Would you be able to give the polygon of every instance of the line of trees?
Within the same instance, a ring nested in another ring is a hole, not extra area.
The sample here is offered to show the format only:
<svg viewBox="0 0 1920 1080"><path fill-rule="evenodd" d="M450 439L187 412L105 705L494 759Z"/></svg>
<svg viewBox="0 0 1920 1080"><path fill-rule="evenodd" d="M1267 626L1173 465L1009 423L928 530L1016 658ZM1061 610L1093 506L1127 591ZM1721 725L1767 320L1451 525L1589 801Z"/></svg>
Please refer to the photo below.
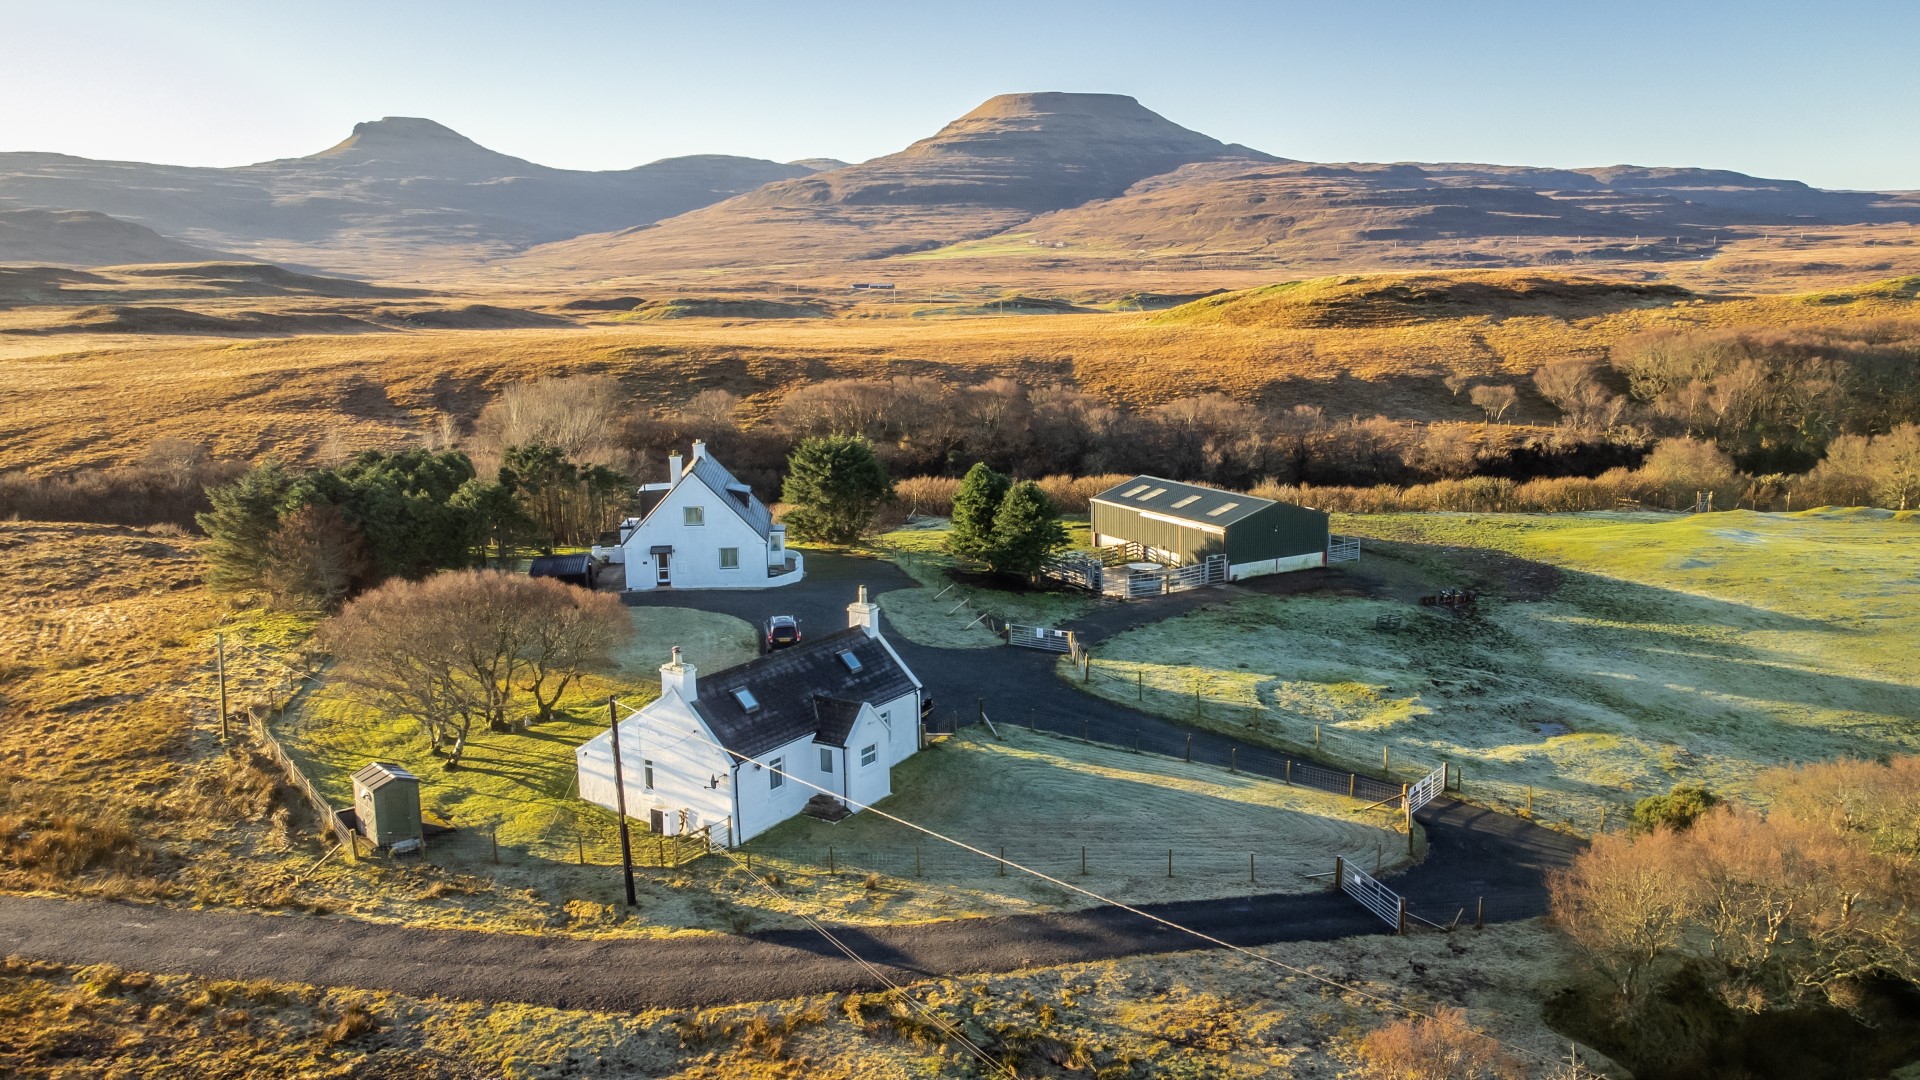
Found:
<svg viewBox="0 0 1920 1080"><path fill-rule="evenodd" d="M417 721L433 752L443 755L445 768L457 768L476 723L497 731L517 730L519 702L529 700L538 719L548 720L566 691L586 672L608 668L615 649L632 636L632 623L616 596L505 572L473 569L435 574L420 581L393 580L352 600L322 627L317 641L337 659L336 674L376 709Z"/></svg>
<svg viewBox="0 0 1920 1080"><path fill-rule="evenodd" d="M1640 1062L1668 1075L1692 1074L1691 1063L1712 1035L1698 1019L1674 1020L1685 1011L1675 1001L1696 993L1717 1004L1723 1016L1761 1017L1814 1006L1869 1017L1879 988L1891 983L1919 989L1920 985L1920 758L1903 757L1886 764L1846 761L1768 772L1758 782L1769 804L1765 812L1737 804L1707 805L1690 797L1677 817L1668 804L1654 828L1597 836L1590 848L1550 881L1553 918L1605 981L1612 1001L1600 1024Z"/></svg>
<svg viewBox="0 0 1920 1080"><path fill-rule="evenodd" d="M337 466L296 472L272 458L206 493L209 506L196 520L209 539L204 551L209 586L221 594L265 593L278 607L325 610L389 578L418 579L436 571L471 566L491 549L499 560L523 542L548 546L594 533L617 516L629 498L625 477L601 466L578 467L549 445L509 446L497 480L482 479L464 451L415 449L391 453L366 451Z"/></svg>

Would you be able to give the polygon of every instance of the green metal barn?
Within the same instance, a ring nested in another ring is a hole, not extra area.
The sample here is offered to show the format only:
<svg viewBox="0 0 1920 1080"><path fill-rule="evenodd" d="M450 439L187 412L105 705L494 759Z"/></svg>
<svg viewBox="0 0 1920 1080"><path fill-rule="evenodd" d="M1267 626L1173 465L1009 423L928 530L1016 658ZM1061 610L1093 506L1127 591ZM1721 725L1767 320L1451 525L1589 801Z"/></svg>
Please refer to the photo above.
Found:
<svg viewBox="0 0 1920 1080"><path fill-rule="evenodd" d="M1326 565L1330 539L1328 515L1322 511L1268 499L1141 475L1102 492L1091 500L1093 540L1099 547L1136 546L1142 559L1172 565L1190 565L1224 554L1230 580Z"/></svg>

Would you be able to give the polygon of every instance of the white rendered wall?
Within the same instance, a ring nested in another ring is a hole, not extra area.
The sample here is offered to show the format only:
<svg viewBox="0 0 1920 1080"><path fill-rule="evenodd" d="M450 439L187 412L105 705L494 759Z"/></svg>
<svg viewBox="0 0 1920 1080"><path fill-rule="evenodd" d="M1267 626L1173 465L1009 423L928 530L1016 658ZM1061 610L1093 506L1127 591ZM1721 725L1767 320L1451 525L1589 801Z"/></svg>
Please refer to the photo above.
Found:
<svg viewBox="0 0 1920 1080"><path fill-rule="evenodd" d="M624 545L628 590L650 590L657 587L657 571L651 547L665 545L673 547L668 566L671 587L694 589L725 588L763 588L799 580L798 573L774 580L767 577L768 557L766 540L753 530L730 504L732 497L717 494L690 473L652 511ZM739 549L736 568L721 569L718 551L726 547ZM703 507L703 525L685 525L685 509L690 506Z"/></svg>

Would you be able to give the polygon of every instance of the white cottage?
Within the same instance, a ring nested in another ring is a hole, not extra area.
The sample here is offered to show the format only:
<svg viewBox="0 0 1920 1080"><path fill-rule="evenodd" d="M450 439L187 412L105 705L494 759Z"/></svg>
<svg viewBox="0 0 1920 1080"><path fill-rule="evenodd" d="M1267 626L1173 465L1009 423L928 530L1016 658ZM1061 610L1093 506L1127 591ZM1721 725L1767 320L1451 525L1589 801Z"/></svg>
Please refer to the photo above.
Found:
<svg viewBox="0 0 1920 1080"><path fill-rule="evenodd" d="M816 796L828 797L854 812L891 794L891 768L919 749L922 685L879 631L879 607L868 601L864 587L849 610L848 628L704 677L674 649L671 661L661 667L662 696L618 724L627 813L663 836L710 827L713 842L736 845L797 814ZM610 733L604 733L576 749L580 798L610 808L617 807Z"/></svg>
<svg viewBox="0 0 1920 1080"><path fill-rule="evenodd" d="M804 557L787 549L784 526L773 522L770 509L708 453L705 442L695 441L689 460L676 453L670 457L667 481L642 485L641 496L656 499L643 518L622 523L619 561L624 563L627 589L686 588L763 588L797 583L804 577Z"/></svg>

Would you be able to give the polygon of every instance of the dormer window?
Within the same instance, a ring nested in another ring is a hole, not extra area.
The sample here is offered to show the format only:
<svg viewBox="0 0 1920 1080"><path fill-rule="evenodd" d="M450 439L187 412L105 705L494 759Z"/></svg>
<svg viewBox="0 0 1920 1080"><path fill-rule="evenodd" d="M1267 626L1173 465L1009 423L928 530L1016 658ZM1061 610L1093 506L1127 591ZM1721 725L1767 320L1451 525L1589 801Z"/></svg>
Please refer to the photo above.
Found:
<svg viewBox="0 0 1920 1080"><path fill-rule="evenodd" d="M837 654L839 659L850 673L859 673L862 669L862 664L859 658L850 651L841 651Z"/></svg>
<svg viewBox="0 0 1920 1080"><path fill-rule="evenodd" d="M750 690L744 687L740 687L730 692L732 696L743 711L753 712L759 709L759 703Z"/></svg>

